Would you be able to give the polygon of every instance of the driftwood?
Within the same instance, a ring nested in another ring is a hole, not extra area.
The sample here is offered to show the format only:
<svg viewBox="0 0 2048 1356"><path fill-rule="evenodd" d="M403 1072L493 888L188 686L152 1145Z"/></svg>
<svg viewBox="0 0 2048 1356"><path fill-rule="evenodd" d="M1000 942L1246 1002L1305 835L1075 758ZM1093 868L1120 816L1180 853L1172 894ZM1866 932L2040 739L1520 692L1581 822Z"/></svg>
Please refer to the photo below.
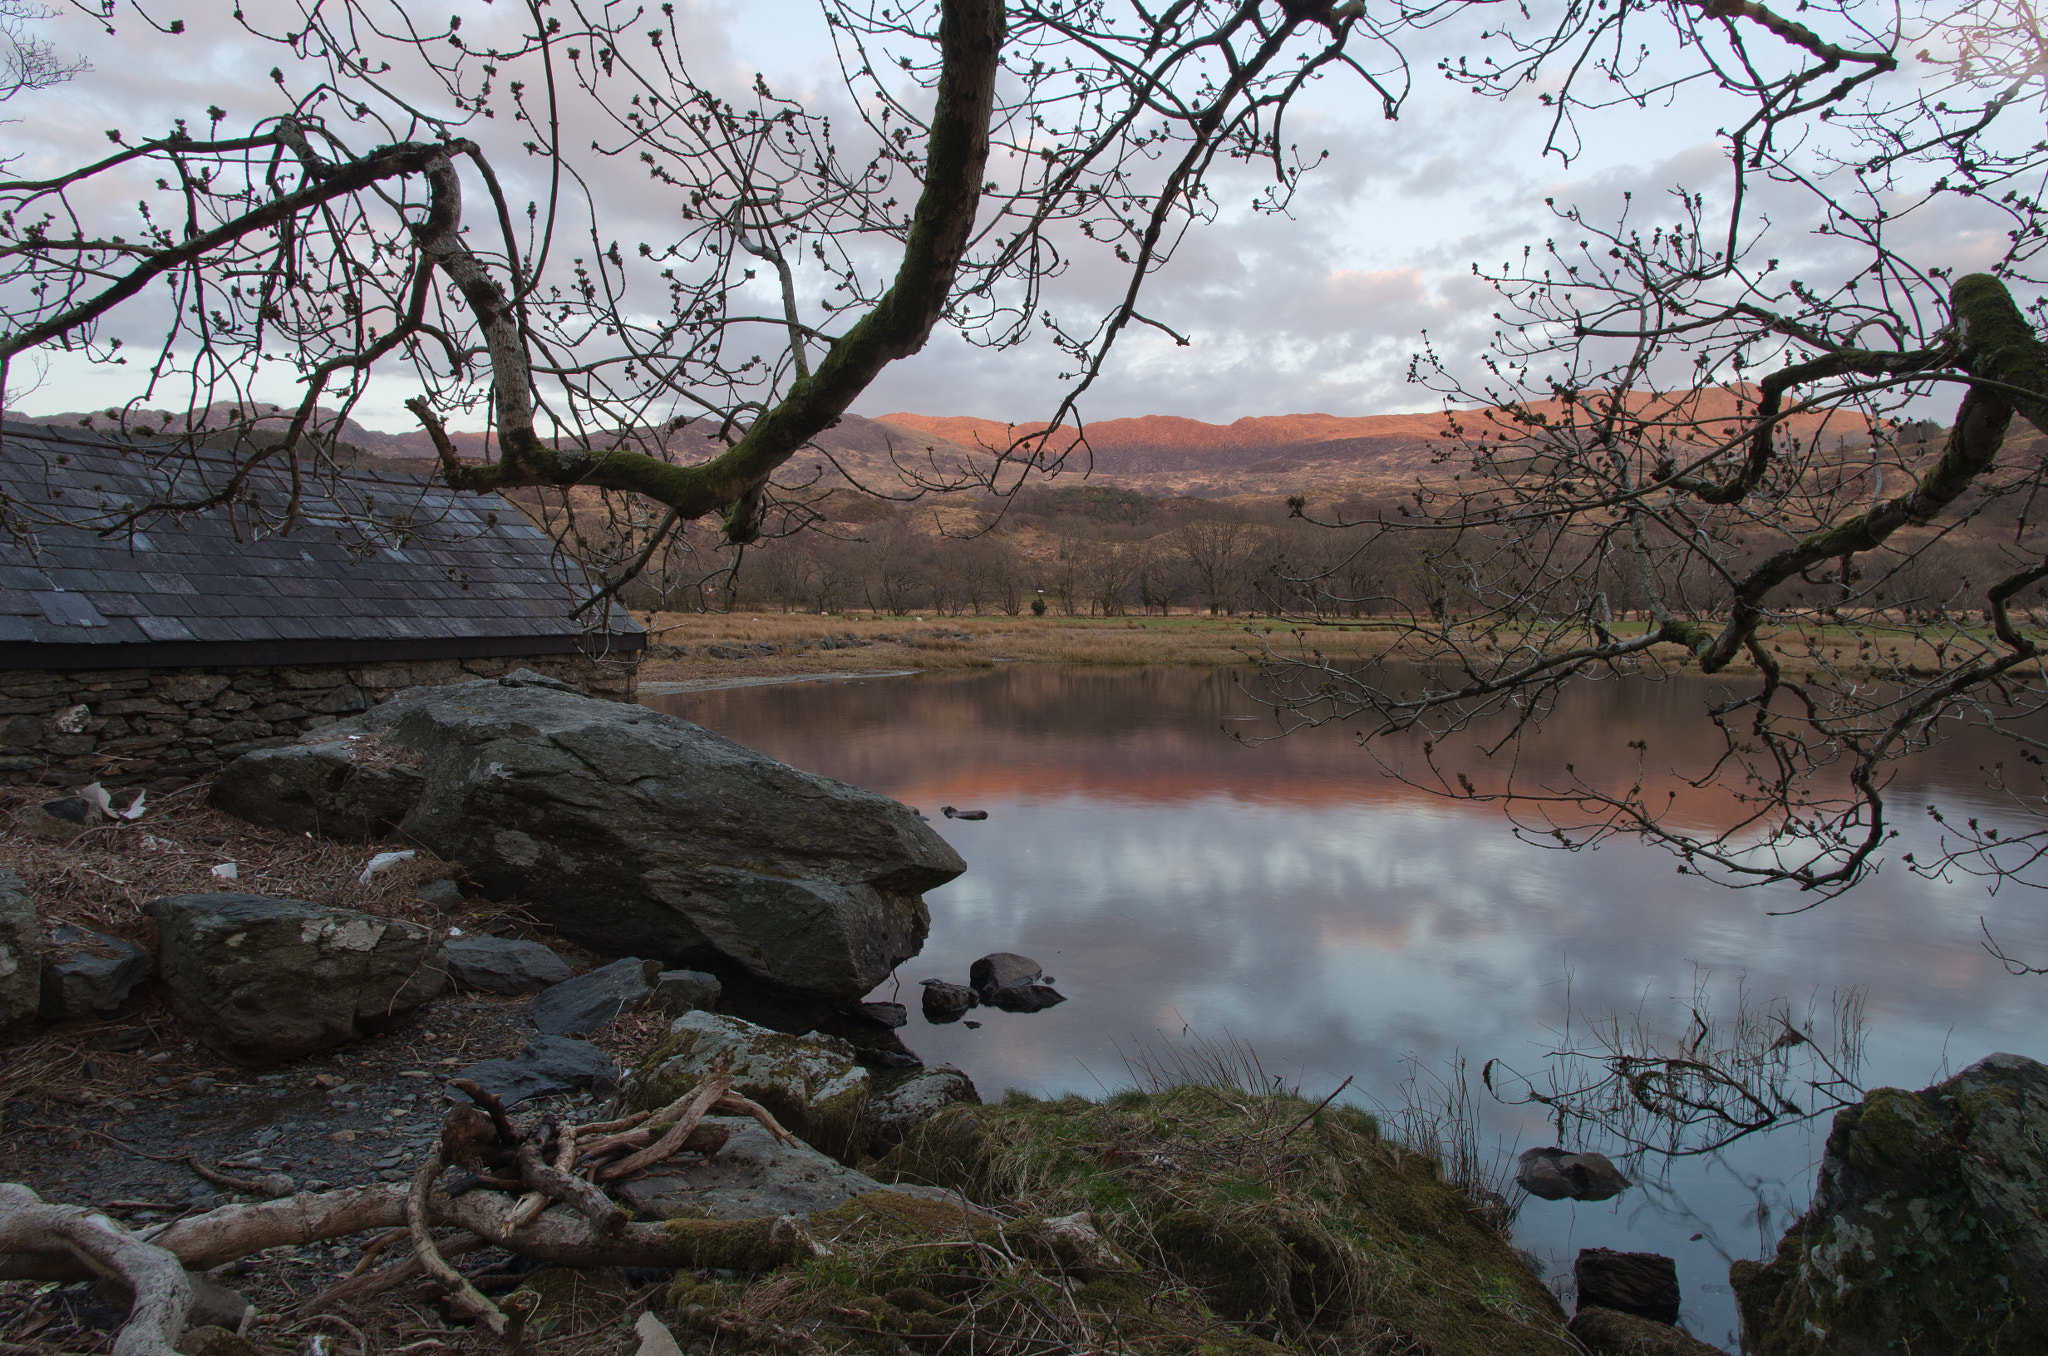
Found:
<svg viewBox="0 0 2048 1356"><path fill-rule="evenodd" d="M678 1153L715 1154L728 1132L699 1122L712 1109L752 1116L778 1138L795 1141L764 1108L734 1093L723 1063L687 1094L658 1111L585 1126L548 1122L531 1133L491 1094L471 1083L454 1084L476 1104L451 1108L433 1147L410 1183L349 1188L230 1205L174 1221L145 1240L96 1210L45 1203L24 1185L0 1184L0 1279L77 1280L108 1276L132 1288L136 1300L113 1349L114 1356L172 1356L193 1299L187 1271L199 1272L274 1247L295 1247L380 1229L355 1272L300 1306L301 1317L381 1292L426 1274L449 1291L455 1311L480 1321L509 1344L521 1336L531 1304L492 1304L447 1259L490 1244L545 1262L569 1266L717 1267L751 1271L826 1252L795 1218L632 1223L597 1183L642 1170ZM451 1163L518 1176L471 1174L451 1192L434 1188ZM370 1270L378 1255L400 1238L412 1241L412 1254ZM605 1167L597 1161L623 1150L629 1155Z"/></svg>
<svg viewBox="0 0 2048 1356"><path fill-rule="evenodd" d="M176 1356L174 1344L184 1330L194 1293L181 1259L166 1249L144 1241L100 1212L85 1208L44 1203L32 1190L18 1183L0 1184L0 1251L11 1253L63 1253L88 1274L121 1280L134 1292L130 1315L112 1347L113 1356Z"/></svg>

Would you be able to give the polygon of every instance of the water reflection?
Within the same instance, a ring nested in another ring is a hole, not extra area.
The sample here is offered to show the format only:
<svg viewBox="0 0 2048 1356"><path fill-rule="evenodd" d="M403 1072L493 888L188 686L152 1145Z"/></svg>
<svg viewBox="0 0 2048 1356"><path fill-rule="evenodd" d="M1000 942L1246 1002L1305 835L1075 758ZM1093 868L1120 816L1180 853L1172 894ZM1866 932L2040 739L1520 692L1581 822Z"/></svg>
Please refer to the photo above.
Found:
<svg viewBox="0 0 2048 1356"><path fill-rule="evenodd" d="M1226 1032L1253 1045L1265 1063L1319 1097L1351 1074L1368 1096L1391 1097L1410 1054L1439 1067L1456 1052L1534 1067L1552 1045L1569 1001L1585 1012L1637 1011L1676 1033L1702 967L1731 1007L1737 981L1764 1000L1860 985L1868 991L1869 1083L1917 1086L1996 1049L2038 1055L2045 981L2010 978L1979 946L1980 915L2021 953L2048 956L2048 929L2029 899L1925 881L1894 865L1843 898L1801 915L1769 916L1804 900L1775 888L1734 892L1676 872L1673 858L1623 842L1570 854L1515 841L1496 808L1437 800L1379 776L1339 729L1245 748L1222 730L1265 728L1234 675L1213 670L1011 667L989 672L748 688L648 700L776 757L920 805L971 865L966 876L929 896L935 922L929 945L880 996L916 1003L916 980L932 975L964 982L970 960L990 950L1017 950L1041 960L1071 1002L1038 1015L975 1014L984 1026L927 1026L915 1015L905 1038L927 1061L959 1063L984 1091L1097 1092L1131 1082L1124 1056L1138 1042ZM1733 1347L1726 1259L1760 1252L1804 1202L1820 1139L1782 1132L1673 1167L1660 1184L1596 1206L1531 1202L1518 1229L1521 1243L1564 1263L1587 1245L1658 1251L1678 1257L1688 1328ZM1548 723L1527 764L1633 774L1632 738L1674 763L1711 752L1717 737L1694 718L1709 685L1684 681L1582 688ZM1900 775L1892 804L1974 800L1977 750L1961 742ZM1494 1105L1489 1124L1522 1147L1553 1141L1541 1119ZM943 820L940 804L990 810L985 824Z"/></svg>

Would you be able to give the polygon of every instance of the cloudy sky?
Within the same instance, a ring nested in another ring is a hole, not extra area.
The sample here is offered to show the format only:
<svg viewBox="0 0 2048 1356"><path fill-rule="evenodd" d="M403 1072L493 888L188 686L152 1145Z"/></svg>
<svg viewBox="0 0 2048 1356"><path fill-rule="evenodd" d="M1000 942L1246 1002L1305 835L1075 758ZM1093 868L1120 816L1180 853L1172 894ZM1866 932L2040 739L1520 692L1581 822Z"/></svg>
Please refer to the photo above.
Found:
<svg viewBox="0 0 2048 1356"><path fill-rule="evenodd" d="M1397 122L1387 122L1357 82L1324 81L1291 114L1290 139L1330 157L1307 181L1289 220L1243 211L1258 185L1246 171L1216 180L1222 218L1191 236L1169 271L1154 282L1143 309L1191 338L1183 348L1153 331L1133 330L1082 408L1093 419L1168 412L1213 421L1311 410L1349 416L1436 407L1436 397L1404 380L1424 330L1454 362L1470 367L1483 351L1497 299L1471 272L1475 261L1495 265L1555 229L1544 199L1587 203L1597 217L1616 208L1624 190L1655 204L1677 183L1715 194L1727 172L1713 132L1728 110L1700 97L1590 120L1584 153L1568 167L1540 154L1549 121L1535 91L1505 103L1479 98L1436 75L1437 59L1474 49L1479 18L1414 35L1406 44L1415 89ZM83 53L93 68L67 85L0 105L0 145L20 155L14 173L39 173L106 153L105 128L145 135L217 102L229 108L231 129L273 109L278 94L267 75L280 53L240 34L217 8L192 1L182 36L166 36L141 23L123 0L110 38L74 9L38 25L59 50ZM823 23L810 0L764 0L731 4L679 4L694 72L740 89L759 70L775 88L828 106L845 101ZM920 356L891 366L854 407L869 416L896 410L1023 420L1047 412L1058 395L1059 356L1043 345L993 355L941 330ZM106 404L109 374L57 359L47 365L35 390L9 402L34 413ZM1925 229L1938 260L1965 264L1996 245L1961 222L1930 220ZM625 239L651 229L631 165L619 164L617 186L599 183ZM358 416L373 428L413 427L399 401L417 389L401 373L375 387ZM1048 297L1064 313L1103 304L1109 278L1080 268ZM486 0L443 0L435 8L465 17L465 34L487 33L503 18ZM517 174L516 129L499 123L511 153L493 157ZM274 7L281 27L292 7L255 0L252 16ZM1809 249L1793 231L1784 253Z"/></svg>

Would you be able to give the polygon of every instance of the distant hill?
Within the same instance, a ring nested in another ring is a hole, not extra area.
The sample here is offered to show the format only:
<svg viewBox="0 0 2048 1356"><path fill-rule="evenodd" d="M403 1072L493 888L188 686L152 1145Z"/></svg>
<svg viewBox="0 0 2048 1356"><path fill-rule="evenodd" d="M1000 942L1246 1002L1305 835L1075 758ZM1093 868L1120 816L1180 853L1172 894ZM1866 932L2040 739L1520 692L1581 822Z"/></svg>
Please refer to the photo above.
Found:
<svg viewBox="0 0 2048 1356"><path fill-rule="evenodd" d="M1050 447L1068 454L1063 476L1166 498L1382 491L1444 474L1446 414L1436 412L1350 417L1313 413L1247 417L1223 425L1163 414L1087 424L1087 448L1077 449L1078 431L1062 427ZM898 412L872 419L848 414L799 453L778 479L786 483L808 481L821 491L848 484L885 493L900 492L909 482L953 482L1043 423L1010 425L984 418ZM344 460L413 471L431 471L435 454L425 431L380 432L349 419L341 427ZM654 442L679 461L702 461L722 449L710 425L701 421L653 435ZM1710 436L1732 436L1737 404L1754 393L1715 389L1701 394L1689 414ZM457 432L451 438L464 459L480 459L492 453L488 435ZM105 427L105 417L72 413L30 417L35 422L77 426L89 418ZM1806 414L1788 422L1792 432L1805 438L1821 430L1820 417ZM265 406L263 424L281 431L289 413ZM1475 432L1490 412L1475 409L1456 416ZM1566 411L1554 400L1532 408L1554 419ZM210 415L207 424L225 422L224 412Z"/></svg>

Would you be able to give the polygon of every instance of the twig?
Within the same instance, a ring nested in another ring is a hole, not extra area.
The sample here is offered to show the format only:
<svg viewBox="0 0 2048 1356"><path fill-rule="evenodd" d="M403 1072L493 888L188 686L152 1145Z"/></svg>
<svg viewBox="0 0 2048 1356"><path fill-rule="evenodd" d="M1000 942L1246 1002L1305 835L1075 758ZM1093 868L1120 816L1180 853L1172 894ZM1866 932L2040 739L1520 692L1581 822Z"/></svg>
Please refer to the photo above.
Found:
<svg viewBox="0 0 2048 1356"><path fill-rule="evenodd" d="M544 1162L534 1144L529 1142L520 1146L516 1157L522 1181L529 1190L562 1202L577 1210L604 1236L619 1234L627 1222L626 1213L596 1186Z"/></svg>
<svg viewBox="0 0 2048 1356"><path fill-rule="evenodd" d="M730 1073L718 1072L705 1079L683 1108L677 1120L657 1142L598 1172L598 1180L615 1180L668 1157L680 1148L706 1112L730 1092L733 1080Z"/></svg>
<svg viewBox="0 0 2048 1356"><path fill-rule="evenodd" d="M1281 1136L1280 1142L1283 1146L1291 1136L1322 1110L1349 1086L1353 1080L1352 1076L1348 1076L1335 1090L1308 1112L1301 1117Z"/></svg>

